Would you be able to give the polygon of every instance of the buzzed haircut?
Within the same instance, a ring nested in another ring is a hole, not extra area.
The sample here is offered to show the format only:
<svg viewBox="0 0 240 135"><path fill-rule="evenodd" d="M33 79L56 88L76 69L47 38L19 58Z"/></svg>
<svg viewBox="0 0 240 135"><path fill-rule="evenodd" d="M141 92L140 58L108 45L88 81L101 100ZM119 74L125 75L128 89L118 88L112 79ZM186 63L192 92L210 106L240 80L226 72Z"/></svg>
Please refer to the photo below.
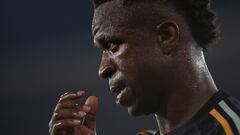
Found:
<svg viewBox="0 0 240 135"><path fill-rule="evenodd" d="M213 11L210 5L211 0L123 0L124 5L130 2L132 3L147 2L159 2L163 4L166 3L171 4L176 8L177 12L183 16L190 27L193 36L198 45L202 47L205 52L208 49L209 45L215 42L218 38L219 30L218 32L218 27L216 23L216 15ZM95 9L102 4L106 2L113 1L111 0L95 0L93 1Z"/></svg>

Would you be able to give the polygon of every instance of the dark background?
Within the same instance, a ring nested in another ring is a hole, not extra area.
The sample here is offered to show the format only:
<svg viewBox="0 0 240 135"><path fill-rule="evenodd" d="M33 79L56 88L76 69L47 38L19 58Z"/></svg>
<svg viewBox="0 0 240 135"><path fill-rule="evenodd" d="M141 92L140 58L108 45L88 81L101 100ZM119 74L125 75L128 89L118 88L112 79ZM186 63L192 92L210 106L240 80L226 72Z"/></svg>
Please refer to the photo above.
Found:
<svg viewBox="0 0 240 135"><path fill-rule="evenodd" d="M0 135L48 135L48 122L59 95L69 90L80 88L86 90L89 95L93 94L99 96L100 105L98 114L97 129L99 135L112 135L135 134L138 130L157 128L156 123L152 116L135 118L129 117L126 110L115 105L114 98L110 93L108 89L107 82L99 79L97 75L97 71L100 59L100 55L93 45L91 33L91 20L93 12L93 8L89 0L21 0L1 0L0 5L0 92ZM219 22L222 33L221 38L218 44L212 47L207 55L207 61L211 72L219 89L224 90L240 99L239 80L240 57L239 30L240 19L239 10L240 6L238 1L214 0L212 5L219 15Z"/></svg>

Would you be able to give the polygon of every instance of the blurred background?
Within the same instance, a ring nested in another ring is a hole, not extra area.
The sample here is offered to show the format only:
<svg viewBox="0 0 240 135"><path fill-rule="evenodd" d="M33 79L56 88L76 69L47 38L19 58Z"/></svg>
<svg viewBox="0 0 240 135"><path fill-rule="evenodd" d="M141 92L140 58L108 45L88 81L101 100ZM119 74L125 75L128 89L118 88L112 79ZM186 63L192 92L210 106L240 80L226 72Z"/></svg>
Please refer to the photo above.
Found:
<svg viewBox="0 0 240 135"><path fill-rule="evenodd" d="M98 126L97 130L99 135L116 135L127 134L132 135L140 130L157 128L156 122L152 116L135 118L129 117L125 109L115 105L114 98L109 91L107 82L99 79L97 75L98 67L100 59L100 54L93 46L91 31L91 20L93 13L93 9L90 0L70 0L72 1L60 0L1 0L0 3L0 98L0 135L48 135L48 123L59 96L66 91L73 90L79 88L86 90L88 95L95 95L99 96L100 105L97 122ZM240 63L239 59L240 55L239 32L240 17L239 13L240 9L240 1L234 1L214 0L212 4L219 17L218 21L222 32L220 41L210 49L206 57L211 72L219 89L224 90L240 99L240 83L239 79L240 75Z"/></svg>

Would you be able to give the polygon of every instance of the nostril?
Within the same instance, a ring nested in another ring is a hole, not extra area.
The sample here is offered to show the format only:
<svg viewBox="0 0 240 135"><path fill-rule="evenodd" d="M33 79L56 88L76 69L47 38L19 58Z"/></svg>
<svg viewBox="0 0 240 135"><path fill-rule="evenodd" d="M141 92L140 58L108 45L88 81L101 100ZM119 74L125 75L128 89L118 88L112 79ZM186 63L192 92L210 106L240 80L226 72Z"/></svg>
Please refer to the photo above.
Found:
<svg viewBox="0 0 240 135"><path fill-rule="evenodd" d="M114 68L112 67L108 67L104 69L99 71L99 76L104 79L109 78L114 74Z"/></svg>
<svg viewBox="0 0 240 135"><path fill-rule="evenodd" d="M108 78L112 76L112 71L111 70L107 70L104 74L103 78Z"/></svg>

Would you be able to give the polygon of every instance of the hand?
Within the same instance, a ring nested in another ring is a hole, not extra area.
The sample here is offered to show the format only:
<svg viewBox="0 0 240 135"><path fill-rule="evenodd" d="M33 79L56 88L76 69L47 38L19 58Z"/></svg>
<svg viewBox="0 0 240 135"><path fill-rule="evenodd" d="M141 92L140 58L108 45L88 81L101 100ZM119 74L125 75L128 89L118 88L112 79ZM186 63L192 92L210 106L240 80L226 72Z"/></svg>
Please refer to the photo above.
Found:
<svg viewBox="0 0 240 135"><path fill-rule="evenodd" d="M97 97L93 96L88 97L84 104L78 101L85 95L85 91L77 91L75 92L70 92L63 94L57 104L51 119L49 123L49 131L50 135L96 135L96 114L98 101Z"/></svg>

